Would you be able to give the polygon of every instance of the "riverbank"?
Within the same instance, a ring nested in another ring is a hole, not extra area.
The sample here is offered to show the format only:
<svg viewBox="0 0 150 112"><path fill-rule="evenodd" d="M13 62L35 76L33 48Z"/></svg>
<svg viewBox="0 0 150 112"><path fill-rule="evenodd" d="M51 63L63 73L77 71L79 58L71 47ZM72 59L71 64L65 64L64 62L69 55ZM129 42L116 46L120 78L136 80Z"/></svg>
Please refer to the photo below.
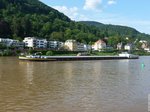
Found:
<svg viewBox="0 0 150 112"><path fill-rule="evenodd" d="M125 52L123 51L114 50L112 51L100 51L102 52L96 51L83 52L75 51L60 51L44 50L27 50L29 49L23 50L14 50L9 49L5 50L0 50L0 56L19 56L21 53L26 54L33 54L39 52L42 54L40 55L53 56L77 56L79 54L86 56L116 56L120 54L121 52ZM150 53L140 50L142 51L140 51L134 50L136 51L131 51L130 53L135 55L144 56L150 56Z"/></svg>

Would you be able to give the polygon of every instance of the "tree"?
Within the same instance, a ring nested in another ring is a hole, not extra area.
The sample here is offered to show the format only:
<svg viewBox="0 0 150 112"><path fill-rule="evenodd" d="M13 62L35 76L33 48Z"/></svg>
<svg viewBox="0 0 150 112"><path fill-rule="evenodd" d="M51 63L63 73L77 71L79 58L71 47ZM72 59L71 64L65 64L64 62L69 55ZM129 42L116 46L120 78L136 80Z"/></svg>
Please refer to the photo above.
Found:
<svg viewBox="0 0 150 112"><path fill-rule="evenodd" d="M49 22L48 22L44 24L41 31L42 31L43 38L44 37L49 38L52 31L52 24Z"/></svg>
<svg viewBox="0 0 150 112"><path fill-rule="evenodd" d="M46 54L46 56L52 56L53 54L53 52L51 51L47 51Z"/></svg>
<svg viewBox="0 0 150 112"><path fill-rule="evenodd" d="M63 32L53 32L51 35L50 39L53 40L55 40L64 41L64 37L63 39L64 35Z"/></svg>
<svg viewBox="0 0 150 112"><path fill-rule="evenodd" d="M120 38L116 36L117 37L109 37L108 42L109 45L114 47L115 48L116 48L117 44L121 42Z"/></svg>
<svg viewBox="0 0 150 112"><path fill-rule="evenodd" d="M0 37L3 38L7 38L11 36L11 32L10 25L5 21L0 21Z"/></svg>
<svg viewBox="0 0 150 112"><path fill-rule="evenodd" d="M143 49L141 48L142 44L143 43L137 42L135 45L136 48L140 50Z"/></svg>
<svg viewBox="0 0 150 112"><path fill-rule="evenodd" d="M21 24L21 19L17 19L16 17L14 18L13 19L12 28L13 34L14 34L19 37L24 37L24 30L22 25Z"/></svg>
<svg viewBox="0 0 150 112"><path fill-rule="evenodd" d="M29 17L28 16L24 16L26 17L23 17L21 21L21 25L23 29L23 33L24 31L23 35L24 37L33 35L31 34L32 30L32 24Z"/></svg>
<svg viewBox="0 0 150 112"><path fill-rule="evenodd" d="M7 47L7 46L1 43L0 44L0 49L6 49Z"/></svg>

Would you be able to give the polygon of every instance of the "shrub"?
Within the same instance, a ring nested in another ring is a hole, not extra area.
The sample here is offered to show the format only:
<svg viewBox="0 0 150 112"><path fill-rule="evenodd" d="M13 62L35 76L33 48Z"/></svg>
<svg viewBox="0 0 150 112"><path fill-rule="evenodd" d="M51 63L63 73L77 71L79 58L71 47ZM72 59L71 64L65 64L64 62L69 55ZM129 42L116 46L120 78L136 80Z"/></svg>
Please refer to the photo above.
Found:
<svg viewBox="0 0 150 112"><path fill-rule="evenodd" d="M52 56L53 54L53 52L51 51L47 51L46 54L48 56Z"/></svg>

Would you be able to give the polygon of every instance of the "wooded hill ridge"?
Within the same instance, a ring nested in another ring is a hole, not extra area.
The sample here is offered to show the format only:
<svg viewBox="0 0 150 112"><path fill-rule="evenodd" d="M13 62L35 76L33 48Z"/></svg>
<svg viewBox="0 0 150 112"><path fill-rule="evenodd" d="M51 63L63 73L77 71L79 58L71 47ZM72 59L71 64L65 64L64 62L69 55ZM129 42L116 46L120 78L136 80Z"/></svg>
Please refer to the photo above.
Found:
<svg viewBox="0 0 150 112"><path fill-rule="evenodd" d="M141 33L135 29L127 26L115 25L109 24L105 24L93 21L81 21L81 23L85 23L84 24L97 27L100 31L102 31L106 33L106 35L110 36L117 35L121 37L138 38L145 39L147 40L150 40L150 36L149 34Z"/></svg>
<svg viewBox="0 0 150 112"><path fill-rule="evenodd" d="M129 27L120 26L112 25L107 25L96 22L91 22L87 21L83 22L77 22L73 21L68 17L56 10L46 5L38 0L0 0L0 38L10 38L22 40L24 37L31 36L42 38L45 38L49 40L55 40L64 41L68 39L74 39L80 42L89 43L89 42L93 42L101 38L118 36L122 38L129 37L133 38L137 38L149 40L150 39L150 35L145 34L141 33L134 29Z"/></svg>

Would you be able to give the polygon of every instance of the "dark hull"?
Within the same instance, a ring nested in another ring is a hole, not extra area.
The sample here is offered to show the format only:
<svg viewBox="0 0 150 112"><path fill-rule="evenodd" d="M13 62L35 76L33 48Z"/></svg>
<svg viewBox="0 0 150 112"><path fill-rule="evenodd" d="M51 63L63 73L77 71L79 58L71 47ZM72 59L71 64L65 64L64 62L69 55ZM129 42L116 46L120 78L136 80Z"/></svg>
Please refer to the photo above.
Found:
<svg viewBox="0 0 150 112"><path fill-rule="evenodd" d="M138 57L129 57L131 58L126 57L114 56L48 56L45 58L34 58L20 57L18 58L21 60L36 61L77 61L92 60L114 60L129 59L138 59Z"/></svg>

